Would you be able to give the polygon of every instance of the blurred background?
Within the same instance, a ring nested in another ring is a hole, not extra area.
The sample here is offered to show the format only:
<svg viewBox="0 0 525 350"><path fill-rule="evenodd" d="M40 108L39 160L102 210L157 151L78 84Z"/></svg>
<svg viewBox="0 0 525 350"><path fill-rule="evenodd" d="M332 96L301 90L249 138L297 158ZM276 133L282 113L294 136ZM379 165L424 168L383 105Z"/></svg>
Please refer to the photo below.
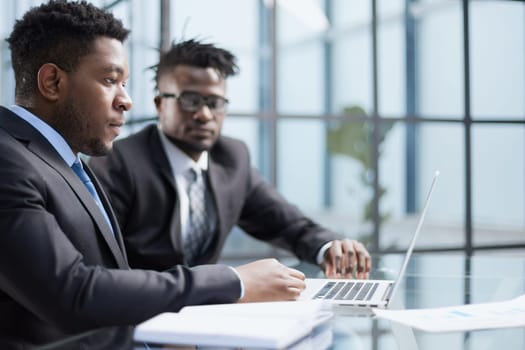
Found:
<svg viewBox="0 0 525 350"><path fill-rule="evenodd" d="M123 136L155 121L153 73L147 68L157 63L159 51L173 40L196 38L230 49L238 58L241 73L228 81L229 111L222 133L244 140L250 148L253 164L286 198L322 224L347 236L365 241L370 252L403 252L407 246L435 170L441 173L416 250L423 253L448 252L470 255L491 253L524 255L525 249L525 1L395 0L115 0L92 2L113 12L132 32L127 44L131 71L128 87L135 106L127 115L127 124ZM250 238L237 229L231 236L223 256L223 261L287 255ZM26 10L42 1L3 0L0 4L0 33L3 40L8 36L14 23ZM14 81L7 42L0 42L0 104L11 105L14 101Z"/></svg>

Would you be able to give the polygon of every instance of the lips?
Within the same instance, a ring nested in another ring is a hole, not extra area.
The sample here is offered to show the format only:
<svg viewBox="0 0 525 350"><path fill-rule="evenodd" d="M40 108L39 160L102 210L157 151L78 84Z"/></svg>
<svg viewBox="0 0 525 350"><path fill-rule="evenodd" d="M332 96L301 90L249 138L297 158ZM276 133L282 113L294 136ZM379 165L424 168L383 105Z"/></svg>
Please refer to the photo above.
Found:
<svg viewBox="0 0 525 350"><path fill-rule="evenodd" d="M113 128L121 128L124 124L124 120L122 119L117 119L119 120L111 121L110 120L109 126Z"/></svg>
<svg viewBox="0 0 525 350"><path fill-rule="evenodd" d="M114 122L111 122L109 125L109 126L114 132L116 134L115 137L119 135L120 134L120 130L124 123L123 121L118 121Z"/></svg>
<svg viewBox="0 0 525 350"><path fill-rule="evenodd" d="M214 134L214 130L209 128L203 127L192 127L190 130L191 133L194 134L205 137L211 136Z"/></svg>

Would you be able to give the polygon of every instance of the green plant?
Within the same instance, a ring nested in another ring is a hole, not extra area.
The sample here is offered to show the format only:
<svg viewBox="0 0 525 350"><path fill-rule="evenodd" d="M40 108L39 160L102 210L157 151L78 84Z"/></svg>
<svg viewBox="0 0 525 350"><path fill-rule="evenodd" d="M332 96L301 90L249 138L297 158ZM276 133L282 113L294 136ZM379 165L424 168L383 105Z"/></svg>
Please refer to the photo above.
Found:
<svg viewBox="0 0 525 350"><path fill-rule="evenodd" d="M361 165L360 180L364 187L371 189L373 192L373 180L374 178L372 146L373 136L373 122L367 116L365 111L360 106L349 106L344 109L344 114L361 117L359 120L353 121L337 122L330 126L327 133L327 148L329 153L343 155L352 158ZM379 134L379 141L378 156L380 157L382 153L382 144L390 130L391 130L395 122L382 121L380 125ZM364 222L372 222L373 218L373 198L370 198L364 206L362 215ZM383 222L389 218L390 213L379 213L380 221ZM387 191L380 183L378 195L380 199Z"/></svg>

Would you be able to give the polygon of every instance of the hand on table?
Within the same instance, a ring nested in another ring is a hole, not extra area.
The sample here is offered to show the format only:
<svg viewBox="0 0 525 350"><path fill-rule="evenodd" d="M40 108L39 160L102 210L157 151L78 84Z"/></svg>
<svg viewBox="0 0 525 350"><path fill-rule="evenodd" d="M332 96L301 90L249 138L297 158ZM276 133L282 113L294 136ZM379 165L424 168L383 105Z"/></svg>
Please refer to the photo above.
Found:
<svg viewBox="0 0 525 350"><path fill-rule="evenodd" d="M299 271L288 267L282 264L275 259L264 259L240 266L235 268L240 276L244 286L244 296L238 302L281 301L288 300L296 300L305 287L305 275Z"/></svg>
<svg viewBox="0 0 525 350"><path fill-rule="evenodd" d="M331 246L326 252L324 258L323 269L327 277L332 278L349 278L368 279L371 268L371 259L369 254L363 244L357 241L349 239L334 240Z"/></svg>

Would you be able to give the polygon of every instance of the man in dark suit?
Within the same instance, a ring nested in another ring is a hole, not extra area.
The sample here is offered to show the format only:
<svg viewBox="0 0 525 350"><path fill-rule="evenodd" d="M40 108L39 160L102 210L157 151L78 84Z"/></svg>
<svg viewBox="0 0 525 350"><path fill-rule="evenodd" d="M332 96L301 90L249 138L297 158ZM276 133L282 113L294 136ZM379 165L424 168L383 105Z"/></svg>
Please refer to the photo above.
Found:
<svg viewBox="0 0 525 350"><path fill-rule="evenodd" d="M162 53L156 69L156 80L158 94L154 100L159 117L159 125L150 125L138 133L117 141L108 156L91 159L90 164L109 195L124 234L124 240L131 266L163 270L175 264L185 263L191 265L216 262L229 232L236 225L255 238L266 241L292 252L302 260L323 266L326 274L331 277L347 277L355 275L359 278L367 278L370 270L370 255L360 242L339 236L315 223L290 204L251 167L247 148L241 141L220 135L222 124L226 114L226 79L238 71L233 54L226 50L193 39L173 44L169 51ZM187 176L188 171L202 172L206 189L206 215L207 237L200 241L199 250L193 254L184 244L193 237L192 218L193 212Z"/></svg>
<svg viewBox="0 0 525 350"><path fill-rule="evenodd" d="M162 312L177 311L185 305L211 303L296 299L304 286L304 275L271 259L259 261L235 268L219 265L210 265L191 268L178 265L165 272L129 269L121 234L112 209L96 178L80 160L79 153L95 156L107 154L124 121L124 114L133 105L125 89L128 76L128 65L123 43L129 32L111 14L85 2L51 1L29 10L16 24L8 39L16 83L16 105L9 108L0 107L0 349L26 349L58 340L73 334L106 326L123 326L136 324Z"/></svg>

